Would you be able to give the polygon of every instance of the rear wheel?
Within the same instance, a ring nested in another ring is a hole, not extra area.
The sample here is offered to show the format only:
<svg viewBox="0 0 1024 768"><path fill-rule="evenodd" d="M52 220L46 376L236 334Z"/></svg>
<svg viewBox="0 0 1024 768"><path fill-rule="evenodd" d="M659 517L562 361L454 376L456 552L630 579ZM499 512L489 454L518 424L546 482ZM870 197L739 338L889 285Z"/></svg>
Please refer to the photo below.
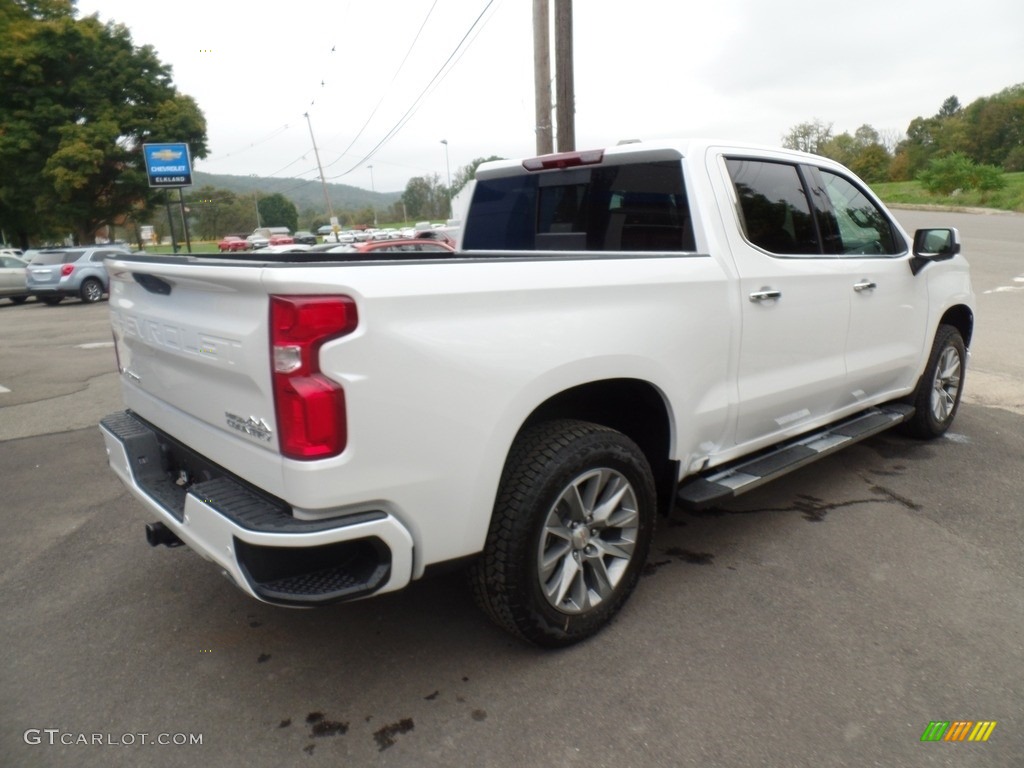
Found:
<svg viewBox="0 0 1024 768"><path fill-rule="evenodd" d="M93 278L89 278L84 281L80 289L80 296L82 301L86 303L94 303L101 300L103 293L103 287L100 281Z"/></svg>
<svg viewBox="0 0 1024 768"><path fill-rule="evenodd" d="M959 406L966 372L966 348L959 330L952 326L942 324L937 331L927 367L910 399L916 410L913 418L903 424L903 431L911 436L923 439L931 439L939 437L945 433L953 421Z"/></svg>
<svg viewBox="0 0 1024 768"><path fill-rule="evenodd" d="M642 452L629 438L611 429L586 422L559 420L529 428L516 440L505 467L484 551L472 570L471 579L477 602L499 626L531 642L548 647L566 646L594 635L612 619L635 587L649 549L655 518L656 498L651 470Z"/></svg>

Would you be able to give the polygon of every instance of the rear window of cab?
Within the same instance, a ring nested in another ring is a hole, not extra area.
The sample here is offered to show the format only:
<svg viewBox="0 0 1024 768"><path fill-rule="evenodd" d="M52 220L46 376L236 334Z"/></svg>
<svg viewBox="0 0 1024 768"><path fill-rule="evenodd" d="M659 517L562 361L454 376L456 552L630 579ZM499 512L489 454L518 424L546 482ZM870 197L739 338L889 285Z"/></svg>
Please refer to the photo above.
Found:
<svg viewBox="0 0 1024 768"><path fill-rule="evenodd" d="M676 161L656 161L626 164L580 167L499 178L478 180L463 238L464 250L623 251L682 252L695 250L693 228L680 163Z"/></svg>

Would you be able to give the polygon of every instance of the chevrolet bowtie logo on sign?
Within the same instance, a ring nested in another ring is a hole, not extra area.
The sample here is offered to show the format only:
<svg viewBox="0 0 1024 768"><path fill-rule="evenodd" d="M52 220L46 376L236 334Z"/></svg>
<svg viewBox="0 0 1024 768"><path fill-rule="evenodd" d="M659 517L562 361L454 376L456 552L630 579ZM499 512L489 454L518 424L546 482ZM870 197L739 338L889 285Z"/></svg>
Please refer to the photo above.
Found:
<svg viewBox="0 0 1024 768"><path fill-rule="evenodd" d="M178 188L192 185L192 172L188 145L183 142L173 144L143 144L143 154L150 187Z"/></svg>
<svg viewBox="0 0 1024 768"><path fill-rule="evenodd" d="M996 721L931 721L921 737L921 741L934 742L940 741L955 742L987 742L997 723Z"/></svg>
<svg viewBox="0 0 1024 768"><path fill-rule="evenodd" d="M151 155L153 158L167 162L180 159L183 153L179 151L175 151L165 148L154 152Z"/></svg>

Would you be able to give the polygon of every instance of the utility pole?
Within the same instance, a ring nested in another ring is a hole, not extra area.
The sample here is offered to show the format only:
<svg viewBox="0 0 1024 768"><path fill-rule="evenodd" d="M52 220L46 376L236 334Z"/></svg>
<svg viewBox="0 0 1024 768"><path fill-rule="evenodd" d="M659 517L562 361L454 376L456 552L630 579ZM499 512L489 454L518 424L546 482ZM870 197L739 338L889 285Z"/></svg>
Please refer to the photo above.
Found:
<svg viewBox="0 0 1024 768"><path fill-rule="evenodd" d="M332 232L336 235L339 228L337 219L333 211L324 175L323 170L315 140L309 114L307 112L303 114L307 120L312 143L321 181L326 206L332 228Z"/></svg>
<svg viewBox="0 0 1024 768"><path fill-rule="evenodd" d="M576 150L575 129L575 107L572 32L572 0L554 0L555 8L555 45L557 136L559 152Z"/></svg>
<svg viewBox="0 0 1024 768"><path fill-rule="evenodd" d="M374 228L378 226L376 205L375 194L375 189L373 171L373 165L368 165L367 167L370 173L371 186L371 190L374 196L373 201Z"/></svg>
<svg viewBox="0 0 1024 768"><path fill-rule="evenodd" d="M441 142L445 147L447 178L447 188L448 208L447 219L452 219L453 215L451 202L452 198L451 191L451 180L448 142L447 139L442 139Z"/></svg>
<svg viewBox="0 0 1024 768"><path fill-rule="evenodd" d="M551 154L553 150L550 55L549 14L548 0L533 0L534 67L535 71L535 116L536 150L538 155Z"/></svg>
<svg viewBox="0 0 1024 768"><path fill-rule="evenodd" d="M254 207L256 215L257 229L262 228L262 224L260 219L260 215L258 206L258 202L257 189L254 182L253 192L254 200ZM250 177L256 179L256 174L250 174Z"/></svg>

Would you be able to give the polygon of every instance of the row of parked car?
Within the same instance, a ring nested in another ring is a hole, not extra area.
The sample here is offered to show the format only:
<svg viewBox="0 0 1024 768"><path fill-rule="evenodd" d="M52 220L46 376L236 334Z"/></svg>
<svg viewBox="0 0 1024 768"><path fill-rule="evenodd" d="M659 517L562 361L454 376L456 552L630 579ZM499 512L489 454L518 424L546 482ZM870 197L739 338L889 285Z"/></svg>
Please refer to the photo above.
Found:
<svg viewBox="0 0 1024 768"><path fill-rule="evenodd" d="M107 258L132 252L128 247L117 245L67 247L26 251L6 248L0 249L0 296L19 304L32 297L50 305L56 305L66 298L78 298L87 303L99 302L109 289L109 280L103 261ZM437 228L405 231L393 229L342 231L324 238L325 242L319 245L315 234L299 232L288 236L274 234L256 247L239 236L227 236L218 243L220 252L228 252L261 249L265 252L303 252L349 254L354 258L372 252L422 254L424 258L455 252L456 241L450 234Z"/></svg>
<svg viewBox="0 0 1024 768"><path fill-rule="evenodd" d="M320 243L349 244L375 241L425 239L436 239L454 244L454 239L447 233L425 222L424 226L403 229L391 228L375 228L340 230L336 232L330 227L322 227L315 233L308 231L298 231L293 234L256 232L249 235L240 234L224 236L218 243L218 251L223 252L237 252L262 249L267 247L293 245L316 245Z"/></svg>
<svg viewBox="0 0 1024 768"><path fill-rule="evenodd" d="M66 298L80 298L85 304L100 301L109 288L108 276L103 262L105 258L131 252L126 246L103 246L69 247L27 251L23 253L17 249L0 249L0 297L8 298L15 303L22 303L32 296L49 305L56 305Z"/></svg>
<svg viewBox="0 0 1024 768"><path fill-rule="evenodd" d="M256 233L249 235L227 235L218 242L218 251L223 252L236 252L250 250L256 250L273 245L305 244L314 246L318 241L316 235L308 231L297 231L294 235L279 233L267 235Z"/></svg>

